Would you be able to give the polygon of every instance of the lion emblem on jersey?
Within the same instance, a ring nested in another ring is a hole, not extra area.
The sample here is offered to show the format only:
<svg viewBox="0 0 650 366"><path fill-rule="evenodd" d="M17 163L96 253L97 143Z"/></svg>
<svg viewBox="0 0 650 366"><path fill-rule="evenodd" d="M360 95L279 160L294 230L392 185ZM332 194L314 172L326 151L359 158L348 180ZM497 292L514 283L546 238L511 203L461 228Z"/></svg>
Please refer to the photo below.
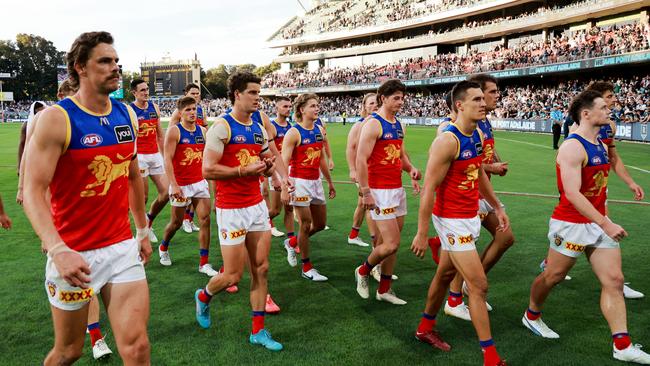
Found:
<svg viewBox="0 0 650 366"><path fill-rule="evenodd" d="M197 151L189 147L187 147L183 152L185 157L184 158L180 163L180 165L190 165L196 162L198 162L197 163L202 161L202 151Z"/></svg>
<svg viewBox="0 0 650 366"><path fill-rule="evenodd" d="M483 161L487 163L491 162L494 154L494 151L492 145L488 144L487 143L484 147L484 156Z"/></svg>
<svg viewBox="0 0 650 366"><path fill-rule="evenodd" d="M462 181L458 188L461 190L467 190L474 189L475 185L479 178L479 168L475 164L471 164L465 169L464 173L466 174L466 180Z"/></svg>
<svg viewBox="0 0 650 366"><path fill-rule="evenodd" d="M119 154L116 155L122 162L114 163L107 155L102 155L96 156L92 162L87 166L94 176L96 181L86 185L86 189L80 193L80 197L92 197L97 195L102 196L106 195L112 183L121 177L128 177L129 173L130 159L133 154L123 157ZM103 187L102 192L98 193L95 189L97 187Z"/></svg>
<svg viewBox="0 0 650 366"><path fill-rule="evenodd" d="M241 150L237 152L235 156L238 160L241 166L243 167L256 162L259 161L259 156L255 155L251 155L250 151L247 149L241 149Z"/></svg>
<svg viewBox="0 0 650 366"><path fill-rule="evenodd" d="M603 191L607 187L608 177L606 176L604 171L600 171L593 175L593 185L588 191L584 193L584 196L587 197L600 196Z"/></svg>
<svg viewBox="0 0 650 366"><path fill-rule="evenodd" d="M305 166L313 165L316 160L320 160L321 154L321 150L319 149L315 149L311 147L309 147L305 152L305 154L306 158L302 161L302 165Z"/></svg>
<svg viewBox="0 0 650 366"><path fill-rule="evenodd" d="M386 154L385 158L381 161L381 164L385 165L390 164L395 164L396 160L400 159L401 155L401 150L394 144L390 144L385 147L384 146L384 151Z"/></svg>
<svg viewBox="0 0 650 366"><path fill-rule="evenodd" d="M139 137L146 137L153 134L156 134L157 130L155 124L143 123L139 125L138 136Z"/></svg>

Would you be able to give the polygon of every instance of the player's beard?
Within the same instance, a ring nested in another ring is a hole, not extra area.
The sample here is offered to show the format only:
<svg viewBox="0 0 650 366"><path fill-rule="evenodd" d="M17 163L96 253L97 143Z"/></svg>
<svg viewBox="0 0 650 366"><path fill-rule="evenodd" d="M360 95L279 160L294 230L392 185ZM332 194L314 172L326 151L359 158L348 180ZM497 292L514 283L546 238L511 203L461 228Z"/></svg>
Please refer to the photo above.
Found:
<svg viewBox="0 0 650 366"><path fill-rule="evenodd" d="M99 92L104 95L108 95L113 92L119 89L119 74L115 75L116 74L112 75L108 78L106 80L103 84L101 84L99 88ZM112 81L114 78L118 78L118 82L114 85L112 85Z"/></svg>

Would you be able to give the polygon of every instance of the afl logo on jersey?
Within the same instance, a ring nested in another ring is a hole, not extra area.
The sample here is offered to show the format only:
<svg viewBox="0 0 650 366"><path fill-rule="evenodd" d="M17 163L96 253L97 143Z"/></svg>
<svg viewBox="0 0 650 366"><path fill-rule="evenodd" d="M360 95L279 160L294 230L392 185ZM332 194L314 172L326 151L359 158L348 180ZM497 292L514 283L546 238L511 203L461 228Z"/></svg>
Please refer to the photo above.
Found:
<svg viewBox="0 0 650 366"><path fill-rule="evenodd" d="M302 140L302 144L307 144L311 143L311 139L307 138L305 138Z"/></svg>
<svg viewBox="0 0 650 366"><path fill-rule="evenodd" d="M472 156L472 151L470 150L465 150L461 153L461 157L464 159L470 159Z"/></svg>
<svg viewBox="0 0 650 366"><path fill-rule="evenodd" d="M81 141L82 145L86 146L87 147L92 147L100 145L103 141L103 140L102 136L98 134L92 133L93 134L88 134L82 137Z"/></svg>
<svg viewBox="0 0 650 366"><path fill-rule="evenodd" d="M237 143L245 143L246 141L246 137L243 135L237 135L236 137L235 135L234 141Z"/></svg>
<svg viewBox="0 0 650 366"><path fill-rule="evenodd" d="M190 139L188 138L183 138L181 141L182 144L188 144L190 143Z"/></svg>
<svg viewBox="0 0 650 366"><path fill-rule="evenodd" d="M391 133L385 133L383 136L384 139L393 139L393 134Z"/></svg>
<svg viewBox="0 0 650 366"><path fill-rule="evenodd" d="M598 156L593 156L591 160L592 162L592 164L597 165L602 163L602 161L600 157Z"/></svg>

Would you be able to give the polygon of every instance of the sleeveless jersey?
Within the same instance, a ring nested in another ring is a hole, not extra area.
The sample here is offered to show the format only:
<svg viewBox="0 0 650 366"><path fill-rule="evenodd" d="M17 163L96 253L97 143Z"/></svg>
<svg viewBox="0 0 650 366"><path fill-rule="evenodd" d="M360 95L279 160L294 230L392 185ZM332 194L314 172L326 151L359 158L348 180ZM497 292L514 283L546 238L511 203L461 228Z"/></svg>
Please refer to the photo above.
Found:
<svg viewBox="0 0 650 366"><path fill-rule="evenodd" d="M195 122L197 126L209 127L207 125L207 118L202 107L197 103L197 116Z"/></svg>
<svg viewBox="0 0 650 366"><path fill-rule="evenodd" d="M433 211L434 215L445 218L463 219L476 217L479 206L479 177L480 169L483 159L483 144L478 130L474 130L470 136L463 134L453 122L446 129L443 133L453 135L458 143L456 158L451 164L443 181L437 189Z"/></svg>
<svg viewBox="0 0 650 366"><path fill-rule="evenodd" d="M158 152L157 133L157 127L160 120L153 103L149 102L146 109L141 109L133 102L129 104L135 112L138 122L137 147L138 154L154 154Z"/></svg>
<svg viewBox="0 0 650 366"><path fill-rule="evenodd" d="M606 125L601 127L599 131L598 137L605 145L610 146L611 146L614 140L614 135L613 130L610 123Z"/></svg>
<svg viewBox="0 0 650 366"><path fill-rule="evenodd" d="M254 122L248 125L235 120L230 114L225 114L223 117L227 123L229 130L229 136L227 144L225 146L220 164L230 167L244 167L260 160L260 153L264 144L264 136L261 125ZM228 209L246 208L257 204L263 200L260 190L258 176L247 176L221 180L216 180L216 194L215 205L217 208Z"/></svg>
<svg viewBox="0 0 650 366"><path fill-rule="evenodd" d="M179 130L180 136L172 161L174 172L174 176L179 186L183 186L193 184L203 180L202 167L203 154L205 143L205 137L200 126L195 125L195 131L190 131L184 128L181 123L176 124Z"/></svg>
<svg viewBox="0 0 650 366"><path fill-rule="evenodd" d="M314 121L315 126L319 126L320 127L324 130L325 130L325 128L321 119L319 118L317 118L315 122Z"/></svg>
<svg viewBox="0 0 650 366"><path fill-rule="evenodd" d="M300 140L299 145L294 148L289 164L291 177L312 180L316 180L320 178L320 164L323 151L323 142L324 138L320 128L314 124L314 127L310 130L304 128L300 124L296 123L292 128L297 130L300 135Z"/></svg>
<svg viewBox="0 0 650 366"><path fill-rule="evenodd" d="M272 125L275 127L276 131L276 135L274 139L274 142L279 152L281 153L282 149L282 145L284 138L284 137L289 130L292 126L288 121L286 124L286 126L282 126L275 121L276 120L271 120Z"/></svg>
<svg viewBox="0 0 650 366"><path fill-rule="evenodd" d="M585 150L586 159L581 170L581 181L580 193L584 195L595 208L604 216L606 212L607 186L610 165L607 151L604 144L599 141L598 144L593 144L577 134L571 134L566 139L576 139L581 143ZM557 183L560 196L560 200L553 213L551 218L573 223L591 223L592 221L578 212L566 197L561 178L561 172L560 165L556 164Z"/></svg>
<svg viewBox="0 0 650 366"><path fill-rule="evenodd" d="M111 108L108 114L98 114L91 112L81 105L73 98L67 98L58 102L55 106L65 114L68 126L65 150L59 159L49 187L51 192L51 210L55 226L62 239L72 250L83 251L101 248L132 238L129 218L128 185L129 167L135 155L136 118L125 104L110 97Z"/></svg>
<svg viewBox="0 0 650 366"><path fill-rule="evenodd" d="M487 118L478 122L477 126L483 134L483 163L488 164L492 164L494 161L494 149L495 143L492 126L489 120Z"/></svg>
<svg viewBox="0 0 650 366"><path fill-rule="evenodd" d="M381 134L379 138L376 142L368 160L368 177L369 187L375 189L395 189L403 187L401 178L402 170L401 152L404 136L402 126L398 119L394 124L386 120L377 113L374 113L370 116L379 122L381 130Z"/></svg>

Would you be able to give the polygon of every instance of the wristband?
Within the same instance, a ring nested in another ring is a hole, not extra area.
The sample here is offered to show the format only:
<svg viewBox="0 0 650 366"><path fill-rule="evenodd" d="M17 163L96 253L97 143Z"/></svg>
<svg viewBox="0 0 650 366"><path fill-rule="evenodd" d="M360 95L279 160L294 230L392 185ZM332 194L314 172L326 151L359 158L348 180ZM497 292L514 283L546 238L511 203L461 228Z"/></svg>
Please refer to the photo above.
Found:
<svg viewBox="0 0 650 366"><path fill-rule="evenodd" d="M52 259L57 255L66 252L77 252L70 248L63 242L59 242L47 250L47 256L51 259Z"/></svg>
<svg viewBox="0 0 650 366"><path fill-rule="evenodd" d="M143 228L136 228L136 239L138 242L143 240L148 236L149 232L150 229L147 227Z"/></svg>

